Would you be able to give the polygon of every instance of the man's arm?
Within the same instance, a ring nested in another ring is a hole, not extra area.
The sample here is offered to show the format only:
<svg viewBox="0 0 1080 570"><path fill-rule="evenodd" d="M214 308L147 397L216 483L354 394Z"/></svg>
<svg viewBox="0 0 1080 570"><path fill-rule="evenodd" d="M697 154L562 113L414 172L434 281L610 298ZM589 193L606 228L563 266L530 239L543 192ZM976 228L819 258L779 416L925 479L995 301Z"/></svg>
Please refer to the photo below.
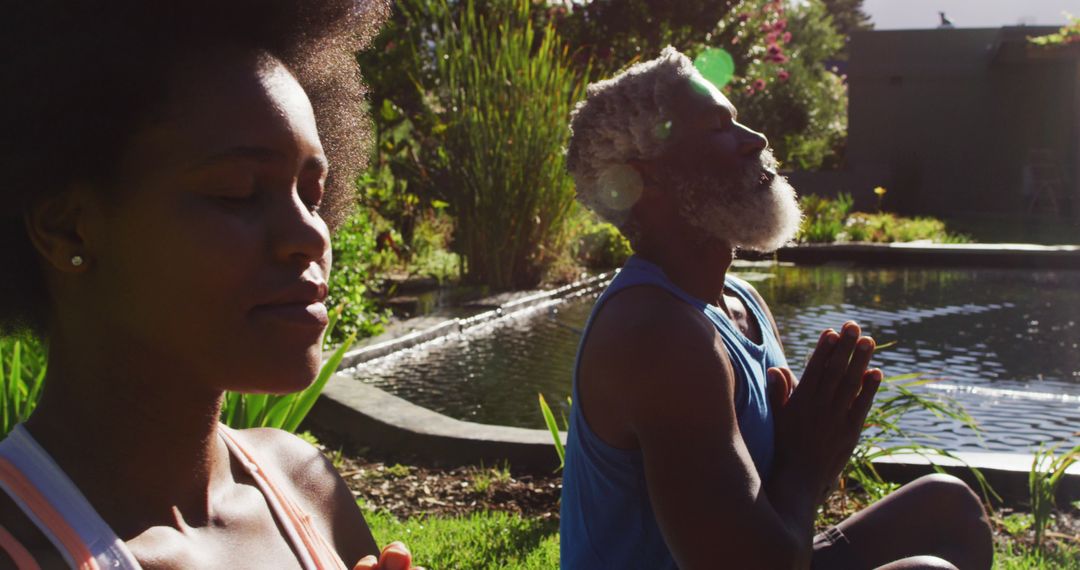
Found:
<svg viewBox="0 0 1080 570"><path fill-rule="evenodd" d="M836 430L825 429L810 448L797 454L797 463L778 441L777 460L787 472L773 475L780 483L764 488L741 437L733 404L735 379L722 343L714 327L692 308L663 293L635 292L637 305L647 307L646 314L622 320L619 326L604 326L602 318L591 334L597 360L604 360L604 373L620 379L619 403L625 411L625 424L643 453L646 480L657 521L679 567L688 570L718 567L802 568L809 564L813 521L819 488L824 485L837 455L844 454L843 444L827 440ZM800 429L816 429L822 421L802 412L794 417ZM845 349L842 342L817 356L822 372L827 355ZM821 404L802 397L797 412ZM827 406L813 411L813 415L836 415ZM854 342L845 348L849 356Z"/></svg>

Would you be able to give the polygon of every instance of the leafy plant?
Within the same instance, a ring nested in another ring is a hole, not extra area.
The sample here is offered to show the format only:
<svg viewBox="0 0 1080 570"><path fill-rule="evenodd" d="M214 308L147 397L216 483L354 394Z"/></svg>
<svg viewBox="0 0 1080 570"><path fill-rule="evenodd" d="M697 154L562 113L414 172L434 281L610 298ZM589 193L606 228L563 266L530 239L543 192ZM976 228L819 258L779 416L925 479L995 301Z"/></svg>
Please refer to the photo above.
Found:
<svg viewBox="0 0 1080 570"><path fill-rule="evenodd" d="M1042 549L1044 541L1045 532L1056 504L1056 495L1058 486L1065 475L1067 469L1080 461L1080 445L1075 446L1058 457L1054 453L1062 446L1060 444L1047 448L1041 447L1034 455L1031 471L1029 473L1029 489L1036 548Z"/></svg>
<svg viewBox="0 0 1080 570"><path fill-rule="evenodd" d="M575 245L576 249L575 256L580 263L591 269L609 269L622 266L633 252L629 242L615 226L609 223L597 221L594 214L583 209L582 215L583 219Z"/></svg>
<svg viewBox="0 0 1080 570"><path fill-rule="evenodd" d="M565 244L567 218L574 206L573 186L564 168L562 148L569 134L566 122L572 105L583 96L584 78L571 68L569 52L549 24L538 37L530 17L530 1L521 0L485 6L490 12L481 14L472 1L466 2L458 15L447 0L432 1L429 14L414 13L417 19L432 21L430 44L432 72L423 88L431 94L428 108L443 124L442 147L446 159L424 166L441 170L439 189L458 221L454 248L464 257L464 279L499 289L532 287L539 282L545 267Z"/></svg>
<svg viewBox="0 0 1080 570"><path fill-rule="evenodd" d="M848 240L858 242L874 242L878 243L907 242L922 240L927 240L937 243L963 243L970 241L965 235L949 233L944 222L935 218L925 217L906 218L890 213L869 213L857 212L851 214L844 223L844 232Z"/></svg>
<svg viewBox="0 0 1080 570"><path fill-rule="evenodd" d="M258 394L248 394L232 392L226 392L221 415L221 421L232 427L240 429L259 427L270 427L295 432L312 407L355 339L355 333L349 336L323 365L315 381L307 388L301 391L282 395ZM324 335L324 339L330 336L343 311L343 307L340 306L330 313L330 320Z"/></svg>
<svg viewBox="0 0 1080 570"><path fill-rule="evenodd" d="M331 333L324 335L324 347L344 342L350 336L367 337L379 334L388 318L388 312L377 308L370 294L376 283L378 270L393 263L393 251L379 248L377 242L377 216L361 205L357 210L337 231L332 238L333 264L328 283L329 288L328 305L337 307L336 313L340 314L337 327L328 329Z"/></svg>
<svg viewBox="0 0 1080 570"><path fill-rule="evenodd" d="M0 410L0 437L5 436L16 424L26 420L36 407L43 385L46 369L46 351L40 342L29 336L20 337L0 337Z"/></svg>
<svg viewBox="0 0 1080 570"><path fill-rule="evenodd" d="M853 199L850 194L842 193L835 199L830 199L811 194L804 195L800 199L801 206L804 214L804 219L798 235L797 240L805 243L830 243L836 241L841 235L844 230L844 222L853 204Z"/></svg>

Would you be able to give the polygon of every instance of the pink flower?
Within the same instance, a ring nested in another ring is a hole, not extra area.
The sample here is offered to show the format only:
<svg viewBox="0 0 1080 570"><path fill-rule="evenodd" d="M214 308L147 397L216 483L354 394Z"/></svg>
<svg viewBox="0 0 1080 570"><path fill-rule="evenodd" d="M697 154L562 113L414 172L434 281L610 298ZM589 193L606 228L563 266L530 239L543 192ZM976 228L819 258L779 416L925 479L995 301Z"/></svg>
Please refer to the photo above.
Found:
<svg viewBox="0 0 1080 570"><path fill-rule="evenodd" d="M767 53L769 58L772 58L782 54L782 50L776 43L769 45Z"/></svg>
<svg viewBox="0 0 1080 570"><path fill-rule="evenodd" d="M744 12L739 14L737 18L739 22L743 22L747 21L750 17L749 13Z"/></svg>
<svg viewBox="0 0 1080 570"><path fill-rule="evenodd" d="M779 80L784 81L788 80L790 78L790 74L788 71L781 69L778 73L777 75Z"/></svg>
<svg viewBox="0 0 1080 570"><path fill-rule="evenodd" d="M773 29L777 31L781 31L785 30L787 23L787 19L780 19L774 24Z"/></svg>
<svg viewBox="0 0 1080 570"><path fill-rule="evenodd" d="M792 36L791 32L784 32L782 39L784 43L788 43L792 40Z"/></svg>
<svg viewBox="0 0 1080 570"><path fill-rule="evenodd" d="M756 79L752 85L753 89L757 91L762 91L766 88L766 83L764 79Z"/></svg>
<svg viewBox="0 0 1080 570"><path fill-rule="evenodd" d="M770 32L766 35L766 43L772 44L776 43L776 42L778 38L778 33L774 31Z"/></svg>

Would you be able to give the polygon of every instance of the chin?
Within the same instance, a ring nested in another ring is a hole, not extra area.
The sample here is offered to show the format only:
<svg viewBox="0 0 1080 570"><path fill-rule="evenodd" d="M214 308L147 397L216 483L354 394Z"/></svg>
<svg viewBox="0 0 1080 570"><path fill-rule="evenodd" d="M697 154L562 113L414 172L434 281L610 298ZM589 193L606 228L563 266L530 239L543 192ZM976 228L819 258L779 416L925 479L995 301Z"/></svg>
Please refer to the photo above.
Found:
<svg viewBox="0 0 1080 570"><path fill-rule="evenodd" d="M305 351L297 351L294 347L291 351L265 349L248 353L243 362L237 362L237 368L243 369L232 378L227 378L228 390L247 393L285 394L304 390L313 383L321 368L322 350L316 345Z"/></svg>
<svg viewBox="0 0 1080 570"><path fill-rule="evenodd" d="M709 241L722 241L734 247L765 253L773 252L788 243L796 236L802 221L802 213L793 187L781 176L775 176L763 183L746 184L742 189L727 195L724 199L694 206L692 214L689 209L684 212L687 222L699 229Z"/></svg>

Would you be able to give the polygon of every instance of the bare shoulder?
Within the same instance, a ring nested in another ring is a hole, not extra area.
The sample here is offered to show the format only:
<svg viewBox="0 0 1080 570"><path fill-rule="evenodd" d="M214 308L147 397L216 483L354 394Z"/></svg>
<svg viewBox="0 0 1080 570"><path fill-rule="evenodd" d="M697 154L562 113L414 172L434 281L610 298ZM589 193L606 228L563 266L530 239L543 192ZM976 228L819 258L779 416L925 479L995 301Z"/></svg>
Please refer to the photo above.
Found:
<svg viewBox="0 0 1080 570"><path fill-rule="evenodd" d="M234 431L242 445L252 450L265 465L260 465L280 485L285 487L300 507L311 516L319 532L333 544L346 563L350 564L367 554L377 554L377 548L361 512L352 493L331 462L321 451L300 437L282 430L265 428Z"/></svg>
<svg viewBox="0 0 1080 570"><path fill-rule="evenodd" d="M651 286L638 286L621 291L607 302L598 315L590 334L589 342L595 342L599 348L613 345L630 357L647 355L636 349L651 349L646 352L659 354L657 348L670 348L687 343L698 348L704 345L711 345L716 335L715 329L707 319L693 307L660 288Z"/></svg>
<svg viewBox="0 0 1080 570"><path fill-rule="evenodd" d="M625 422L634 424L651 423L649 418L665 416L668 408L682 406L687 398L693 399L698 395L707 395L713 406L724 406L723 402L713 400L733 393L733 375L726 351L715 327L699 310L658 287L641 286L628 289L611 298L598 315L589 334L582 360L582 379L610 389L603 395L618 399L626 415Z"/></svg>

